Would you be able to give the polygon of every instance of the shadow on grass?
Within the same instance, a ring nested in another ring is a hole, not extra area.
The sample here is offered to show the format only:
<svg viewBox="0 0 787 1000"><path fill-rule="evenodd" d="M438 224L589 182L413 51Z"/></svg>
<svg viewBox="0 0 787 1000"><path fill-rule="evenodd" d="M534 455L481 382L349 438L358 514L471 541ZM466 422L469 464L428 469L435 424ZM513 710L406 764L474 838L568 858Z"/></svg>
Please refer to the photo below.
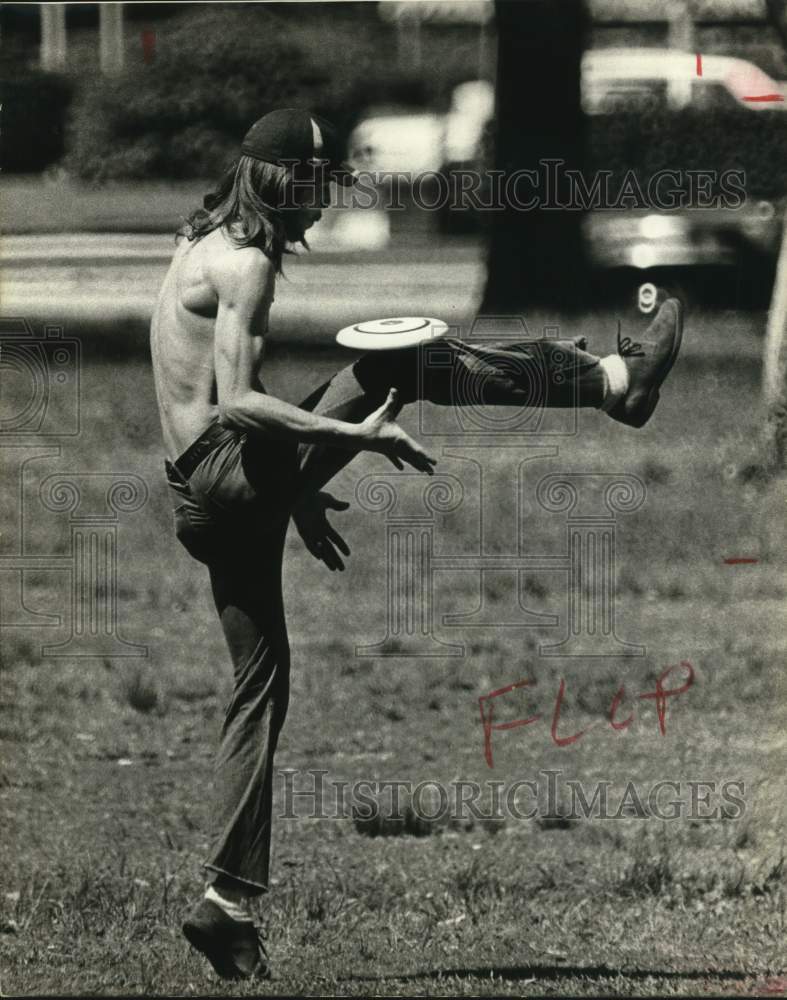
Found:
<svg viewBox="0 0 787 1000"><path fill-rule="evenodd" d="M521 965L429 969L411 973L374 975L352 975L340 978L339 982L357 982L414 981L455 977L488 979L492 977L510 981L529 979L564 979L574 977L582 977L596 980L622 977L637 981L651 978L670 980L709 979L731 981L742 981L764 975L761 971L714 970L688 970L684 971L643 969L628 970L603 964L585 966L557 964L550 965L531 964Z"/></svg>

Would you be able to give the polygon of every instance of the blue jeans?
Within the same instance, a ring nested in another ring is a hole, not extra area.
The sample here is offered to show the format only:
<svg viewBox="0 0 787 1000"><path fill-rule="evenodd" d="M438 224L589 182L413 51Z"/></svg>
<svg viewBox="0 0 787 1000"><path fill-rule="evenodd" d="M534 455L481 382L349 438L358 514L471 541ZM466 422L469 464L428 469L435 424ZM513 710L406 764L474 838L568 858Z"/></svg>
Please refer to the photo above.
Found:
<svg viewBox="0 0 787 1000"><path fill-rule="evenodd" d="M273 757L288 705L290 656L282 593L282 563L285 537L293 504L300 493L318 490L354 456L351 451L258 437L214 426L210 431L210 450L185 477L177 468L182 458L166 464L167 479L175 499L175 533L192 556L208 566L215 604L232 658L235 684L223 724L215 771L213 844L205 864L213 880L244 886L252 895L268 888L272 815ZM478 347L447 339L419 348L366 354L315 391L300 405L305 409L348 422L360 422L383 402L390 387L396 386L404 403L420 399L441 405L494 405L601 406L605 381L596 357L579 348L578 341L536 341L500 348ZM439 354L434 365L428 351Z"/></svg>

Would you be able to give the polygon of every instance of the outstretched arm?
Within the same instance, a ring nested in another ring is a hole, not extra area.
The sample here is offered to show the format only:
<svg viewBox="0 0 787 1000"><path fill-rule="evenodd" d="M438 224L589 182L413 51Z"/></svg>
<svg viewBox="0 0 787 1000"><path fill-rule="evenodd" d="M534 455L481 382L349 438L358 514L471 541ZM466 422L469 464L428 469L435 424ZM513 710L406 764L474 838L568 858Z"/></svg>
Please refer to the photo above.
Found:
<svg viewBox="0 0 787 1000"><path fill-rule="evenodd" d="M384 407L360 423L351 423L312 413L255 389L255 381L263 349L263 325L270 304L271 264L255 247L232 251L232 257L217 267L211 276L219 298L215 332L215 352L214 359L220 424L250 434L323 444L353 451L367 450L383 453L398 467L403 461L422 471L431 472L434 462L417 443L397 425L391 406L383 416Z"/></svg>

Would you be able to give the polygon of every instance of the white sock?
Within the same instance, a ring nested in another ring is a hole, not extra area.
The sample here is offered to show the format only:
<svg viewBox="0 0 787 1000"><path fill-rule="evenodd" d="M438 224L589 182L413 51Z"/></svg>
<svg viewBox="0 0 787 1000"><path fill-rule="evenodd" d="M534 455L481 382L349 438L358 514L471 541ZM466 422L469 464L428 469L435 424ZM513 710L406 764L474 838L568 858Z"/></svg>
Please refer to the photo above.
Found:
<svg viewBox="0 0 787 1000"><path fill-rule="evenodd" d="M629 386L629 374L627 366L623 358L618 354L613 354L601 359L599 363L605 375L605 395L604 400L600 408L608 413L627 393Z"/></svg>
<svg viewBox="0 0 787 1000"><path fill-rule="evenodd" d="M251 912L249 898L240 892L232 893L232 898L227 894L221 893L215 889L213 885L209 885L206 890L204 898L219 906L231 919L238 921L252 921L253 917Z"/></svg>

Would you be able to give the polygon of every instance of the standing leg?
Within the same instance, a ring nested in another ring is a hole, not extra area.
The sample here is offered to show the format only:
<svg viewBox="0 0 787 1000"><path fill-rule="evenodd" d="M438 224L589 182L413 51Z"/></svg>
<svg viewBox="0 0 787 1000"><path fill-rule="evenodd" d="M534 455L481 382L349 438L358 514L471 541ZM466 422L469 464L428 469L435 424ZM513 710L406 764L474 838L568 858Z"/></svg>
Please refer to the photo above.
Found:
<svg viewBox="0 0 787 1000"><path fill-rule="evenodd" d="M289 651L281 584L285 523L266 534L255 537L238 559L228 560L210 566L214 598L234 667L234 690L226 712L215 769L215 838L205 867L212 871L215 888L237 888L252 896L268 889L272 804L273 756L286 713L289 693Z"/></svg>

